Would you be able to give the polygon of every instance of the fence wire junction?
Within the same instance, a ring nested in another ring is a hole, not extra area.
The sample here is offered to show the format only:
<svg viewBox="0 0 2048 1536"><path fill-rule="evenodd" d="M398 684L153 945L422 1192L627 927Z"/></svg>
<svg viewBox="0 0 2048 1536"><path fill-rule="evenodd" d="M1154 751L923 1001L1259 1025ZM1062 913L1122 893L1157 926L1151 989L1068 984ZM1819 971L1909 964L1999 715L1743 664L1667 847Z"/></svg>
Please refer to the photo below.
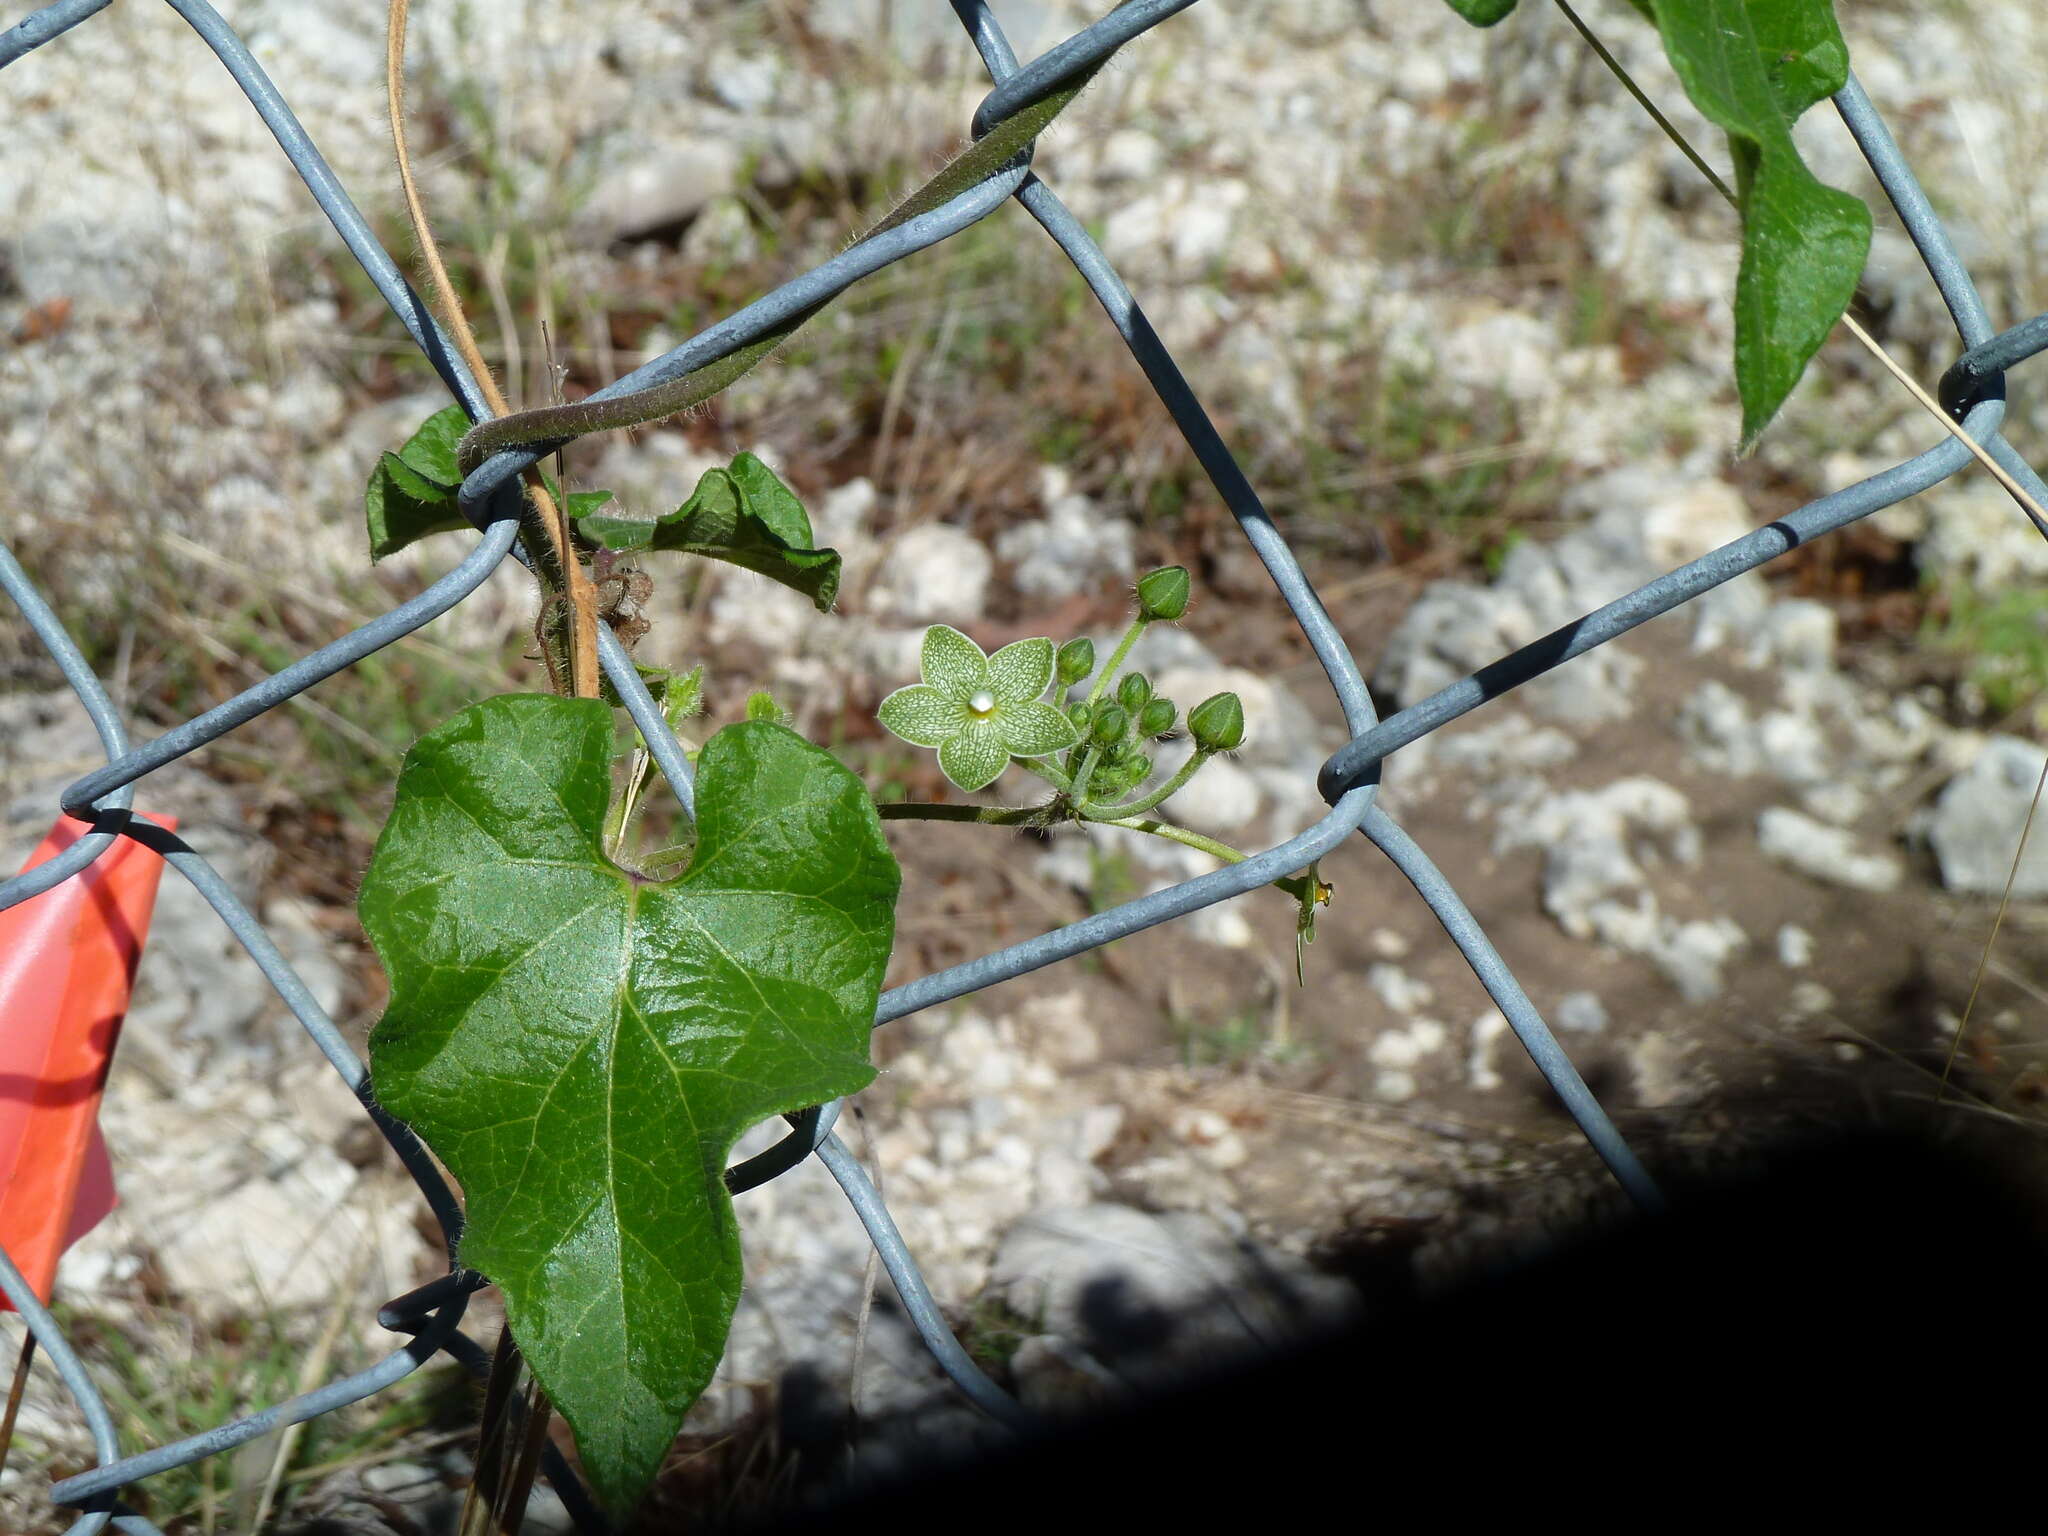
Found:
<svg viewBox="0 0 2048 1536"><path fill-rule="evenodd" d="M1598 1154L1637 1207L1659 1209L1660 1195L1481 927L1433 862L1375 801L1380 765L1389 754L1504 693L1776 557L1942 482L1972 461L1952 436L1896 466L1802 507L1591 612L1385 719L1379 717L1357 661L1192 390L1126 286L1078 219L1030 169L1030 150L938 209L865 239L594 394L595 399L650 387L724 358L884 267L955 235L1015 198L1064 252L1094 294L1256 552L1322 665L1351 734L1322 767L1318 787L1331 810L1292 838L1245 860L885 992L877 1027L1244 893L1312 864L1357 832L1376 845L1420 894ZM518 476L540 453L500 453L467 478L460 499L480 534L467 557L418 596L149 743L132 747L109 693L7 546L0 542L0 581L89 713L108 762L61 793L60 808L92 828L61 854L0 886L0 910L43 893L84 870L124 836L149 845L197 888L252 958L402 1161L440 1225L450 1272L379 1310L380 1325L410 1338L376 1365L181 1441L124 1455L104 1400L64 1333L3 1251L0 1284L79 1407L99 1464L50 1488L53 1502L81 1510L70 1536L157 1528L117 1500L123 1486L375 1395L444 1352L481 1375L488 1354L459 1330L469 1296L487 1282L455 1263L461 1208L418 1140L376 1106L363 1063L228 883L179 837L130 816L135 783L448 612L510 555L531 563L518 541ZM1917 248L1965 348L1942 379L1941 403L2037 501L2048 501L2048 487L2002 438L2006 369L2048 347L2048 314L1995 333L1977 289L1884 124L1853 75L1833 102ZM350 252L472 419L489 414L477 384L247 47L206 0L165 0L210 47L270 130ZM725 1174L737 1195L816 1155L859 1215L925 1344L962 1392L999 1421L1024 1423L1024 1410L983 1374L954 1337L868 1176L833 1131L839 1105L792 1115L789 1136ZM949 0L995 85L971 121L977 137L1083 74L1195 0L1133 0L1022 66L984 0ZM633 663L606 626L598 626L602 666L686 809L691 805L691 771ZM0 69L106 8L112 0L58 0L0 34ZM572 1471L550 1445L545 1470L580 1531L606 1528Z"/></svg>

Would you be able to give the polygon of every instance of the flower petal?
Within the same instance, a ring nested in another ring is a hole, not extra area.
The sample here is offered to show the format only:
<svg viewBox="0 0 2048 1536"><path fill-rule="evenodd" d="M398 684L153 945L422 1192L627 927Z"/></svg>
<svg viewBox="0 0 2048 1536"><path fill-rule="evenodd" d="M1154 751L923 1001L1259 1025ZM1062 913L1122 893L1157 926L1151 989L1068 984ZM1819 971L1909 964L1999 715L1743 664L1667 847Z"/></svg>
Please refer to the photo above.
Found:
<svg viewBox="0 0 2048 1536"><path fill-rule="evenodd" d="M941 624L927 628L921 647L921 671L926 684L964 704L975 692L989 687L989 670L987 658L979 646L957 629Z"/></svg>
<svg viewBox="0 0 2048 1536"><path fill-rule="evenodd" d="M1015 642L1000 649L989 658L990 689L1003 704L1016 704L1040 698L1051 683L1055 665L1055 650L1050 640L1042 636Z"/></svg>
<svg viewBox="0 0 2048 1536"><path fill-rule="evenodd" d="M962 790L970 791L982 789L999 777L1009 760L1009 754L993 724L976 722L971 724L942 743L938 752L939 765L947 777Z"/></svg>
<svg viewBox="0 0 2048 1536"><path fill-rule="evenodd" d="M1079 739L1079 731L1064 713L1041 701L1006 705L998 712L995 723L1006 747L1011 755L1029 758L1049 755L1073 746Z"/></svg>
<svg viewBox="0 0 2048 1536"><path fill-rule="evenodd" d="M928 748L937 747L966 727L969 717L964 703L924 683L898 689L884 699L877 710L877 717L882 725L903 740L913 745Z"/></svg>

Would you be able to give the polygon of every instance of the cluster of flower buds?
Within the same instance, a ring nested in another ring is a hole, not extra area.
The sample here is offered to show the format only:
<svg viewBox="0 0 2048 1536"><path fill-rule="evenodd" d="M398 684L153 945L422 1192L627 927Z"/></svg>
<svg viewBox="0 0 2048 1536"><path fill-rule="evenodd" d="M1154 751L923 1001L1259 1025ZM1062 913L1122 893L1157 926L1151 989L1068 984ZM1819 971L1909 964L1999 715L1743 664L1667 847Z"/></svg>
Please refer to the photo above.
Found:
<svg viewBox="0 0 2048 1536"><path fill-rule="evenodd" d="M1121 805L1115 803L1144 784L1153 773L1152 744L1175 734L1182 721L1176 702L1156 692L1143 671L1115 672L1140 634L1152 623L1177 621L1186 613L1190 592L1190 575L1184 567L1172 566L1150 571L1136 584L1136 617L1110 664L1111 674L1100 679L1085 700L1066 707L1079 739L1062 758L1071 804L1083 814L1108 810L1130 813L1158 804L1164 793ZM1235 750L1244 739L1242 706L1236 695L1223 692L1204 701L1188 714L1185 726L1196 747L1194 757L1164 791L1176 791L1214 752ZM1095 672L1095 651L1091 640L1077 637L1058 651L1057 674L1061 688L1075 689Z"/></svg>
<svg viewBox="0 0 2048 1536"><path fill-rule="evenodd" d="M1141 672L1129 671L1118 680L1114 692L1092 704L1082 701L1068 707L1068 714L1083 740L1066 754L1069 774L1079 775L1082 763L1092 755L1095 762L1086 784L1096 800L1113 800L1130 792L1150 776L1153 765L1146 746L1173 733L1178 720L1178 709L1170 699L1154 695L1149 679Z"/></svg>

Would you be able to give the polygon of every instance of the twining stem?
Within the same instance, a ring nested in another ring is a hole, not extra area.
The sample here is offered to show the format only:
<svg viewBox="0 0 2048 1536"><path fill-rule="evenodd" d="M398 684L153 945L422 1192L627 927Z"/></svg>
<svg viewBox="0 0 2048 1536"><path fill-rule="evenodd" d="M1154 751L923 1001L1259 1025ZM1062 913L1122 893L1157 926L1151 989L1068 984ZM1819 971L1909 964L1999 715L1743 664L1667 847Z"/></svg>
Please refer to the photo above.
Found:
<svg viewBox="0 0 2048 1536"><path fill-rule="evenodd" d="M2044 537L2048 537L2048 515L2033 496L1951 417L1924 387L1851 315L1844 313L1841 319L1847 329L1944 429L1959 441L2017 502ZM1666 135L1702 173L1718 193L1732 205L1739 206L1739 199L1723 178L1715 172L1681 132L1648 98L1618 59L1600 41L1567 0L1556 0L1559 9L1601 60Z"/></svg>
<svg viewBox="0 0 2048 1536"><path fill-rule="evenodd" d="M1045 816L1044 807L986 807L918 802L892 802L878 805L877 812L881 820L926 820L963 822L996 825L1029 825Z"/></svg>
<svg viewBox="0 0 2048 1536"><path fill-rule="evenodd" d="M387 103L399 174L410 221L445 325L493 411L501 419L513 414L480 350L445 267L414 178L405 129L402 70L410 0L388 0L386 69ZM549 538L571 621L568 626L571 690L576 697L598 697L597 606L594 589L576 554L565 511L553 501L536 466L528 469L524 478Z"/></svg>
<svg viewBox="0 0 2048 1536"><path fill-rule="evenodd" d="M1113 822L1139 815L1156 807L1184 787L1214 753L1197 748L1177 772L1156 790L1119 805L1081 807L1082 814L1090 820Z"/></svg>
<svg viewBox="0 0 2048 1536"><path fill-rule="evenodd" d="M1170 822L1133 816L1114 820L1089 817L1094 824L1116 826L1147 833L1180 843L1231 864L1245 862L1250 855L1212 838ZM1312 876L1305 874L1274 879L1270 884L1300 901L1311 894Z"/></svg>
<svg viewBox="0 0 2048 1536"><path fill-rule="evenodd" d="M1047 807L986 807L918 802L890 802L875 807L881 820L925 820L1013 826L1041 824L1047 817ZM1206 835L1166 821L1134 817L1111 820L1090 816L1085 819L1090 824L1111 826L1146 833L1180 843L1231 864L1244 862L1250 855ZM1269 883L1298 900L1310 894L1310 876L1298 875L1277 879Z"/></svg>

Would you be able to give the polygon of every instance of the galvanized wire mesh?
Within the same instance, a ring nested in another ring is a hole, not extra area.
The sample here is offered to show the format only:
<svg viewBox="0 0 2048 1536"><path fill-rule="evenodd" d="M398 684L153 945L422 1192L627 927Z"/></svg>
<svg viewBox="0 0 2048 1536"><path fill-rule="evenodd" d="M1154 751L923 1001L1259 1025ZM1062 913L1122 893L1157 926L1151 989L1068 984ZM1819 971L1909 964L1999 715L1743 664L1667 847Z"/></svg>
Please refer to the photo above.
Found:
<svg viewBox="0 0 2048 1536"><path fill-rule="evenodd" d="M852 246L599 392L635 391L712 363L870 274L967 228L1015 197L1085 279L1249 540L1322 665L1351 734L1320 772L1327 816L1254 857L887 991L877 1013L878 1026L1176 918L1296 872L1359 832L1377 846L1421 895L1607 1166L1638 1207L1657 1208L1661 1197L1480 926L1427 854L1375 803L1379 764L1392 752L1514 688L1770 560L1947 479L1971 461L1951 436L1884 472L1813 502L1570 623L1388 718L1379 719L1357 660L1142 309L1081 223L1030 168L1028 154L946 205ZM31 898L78 874L124 836L148 844L195 886L242 944L413 1176L449 1244L450 1273L381 1309L380 1324L410 1339L372 1367L180 1442L124 1452L103 1399L80 1359L9 1258L0 1253L0 1283L75 1400L93 1439L99 1465L52 1487L54 1502L83 1511L72 1532L155 1529L117 1501L124 1485L377 1394L442 1352L481 1372L484 1352L458 1330L468 1297L485 1282L453 1262L460 1207L417 1140L376 1107L363 1064L227 882L177 837L129 816L134 783L431 621L468 597L518 544L514 479L537 455L507 452L469 476L461 501L480 531L471 554L419 596L153 741L132 747L108 692L12 554L0 544L0 578L96 725L108 762L61 794L61 808L93 828L61 855L0 886L0 909ZM2001 437L2005 369L2048 346L2048 315L1995 334L1976 288L1885 126L1853 77L1834 102L1918 249L1966 349L1942 380L1942 402L2033 496L2048 500L2048 488ZM486 410L476 384L243 41L204 0L166 0L212 48L269 128L344 243L455 396L474 417ZM837 1104L793 1116L790 1136L726 1175L737 1194L816 1155L844 1188L933 1355L969 1398L999 1420L1018 1421L1022 1410L978 1369L951 1333L871 1182L833 1132ZM951 0L995 85L972 120L979 135L1192 4L1194 0L1134 0L1022 67L984 0ZM601 627L602 664L680 799L690 804L690 770L628 656ZM60 0L0 33L1 68L104 9L111 0ZM551 1450L547 1470L580 1528L603 1527L569 1470Z"/></svg>

